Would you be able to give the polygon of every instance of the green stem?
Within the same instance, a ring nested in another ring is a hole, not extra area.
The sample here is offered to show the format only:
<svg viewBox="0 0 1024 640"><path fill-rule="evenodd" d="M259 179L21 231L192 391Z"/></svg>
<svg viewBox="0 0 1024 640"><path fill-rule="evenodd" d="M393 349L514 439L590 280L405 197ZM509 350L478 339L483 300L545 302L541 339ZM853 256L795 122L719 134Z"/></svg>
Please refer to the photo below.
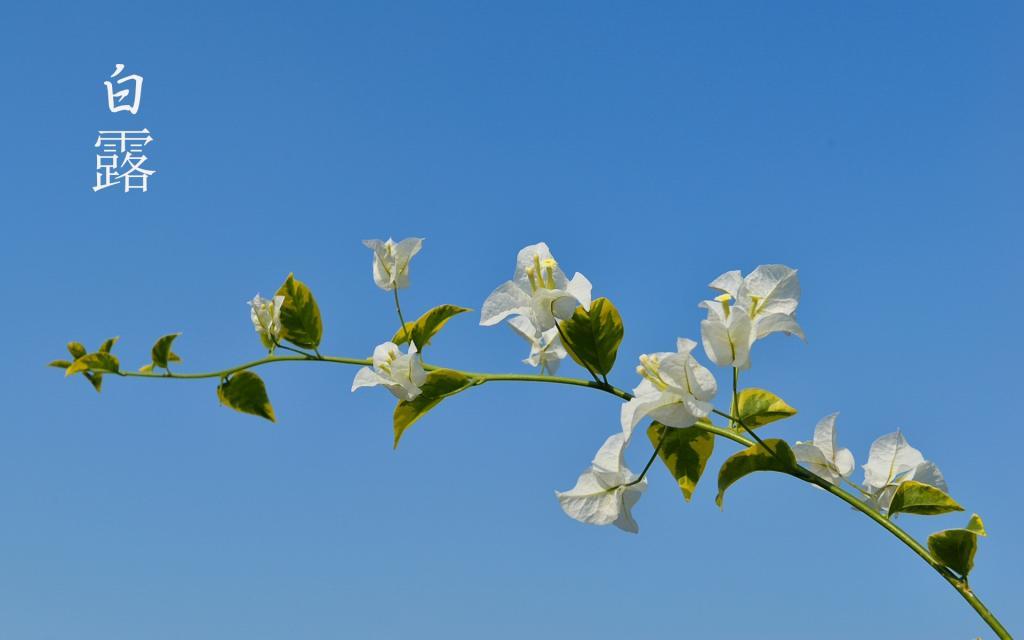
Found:
<svg viewBox="0 0 1024 640"><path fill-rule="evenodd" d="M406 325L400 305L398 291L398 287L394 286L392 290L394 295L394 300L396 309L402 328L406 344L411 345L411 338L408 329Z"/></svg>
<svg viewBox="0 0 1024 640"><path fill-rule="evenodd" d="M806 470L798 466L787 473L791 476L818 487L839 498L889 532L913 551L939 574L959 593L1002 640L1012 640L1012 636L967 585L967 581L961 579L934 558L927 549L897 525L884 517L855 496ZM270 356L218 371L192 374L139 372L123 371L118 373L123 377L193 379L222 378L234 373L272 363L314 361L361 366L371 366L372 360L302 354L294 356ZM505 374L459 371L468 377L475 379L477 383L510 381L551 383L592 388L628 401L634 397L630 393L602 381L532 374ZM698 422L694 426L704 431L721 436L745 447L750 447L762 441L752 430L747 429L754 440L748 439L731 428L722 428L706 422ZM714 409L715 414L722 416L746 429L746 425L736 417ZM658 453L657 448L639 478L644 477ZM424 369L433 370L441 367L425 365Z"/></svg>
<svg viewBox="0 0 1024 640"><path fill-rule="evenodd" d="M275 342L275 346L278 348L293 352L294 353L302 355L310 359L315 359L318 357L301 350L290 347L279 342Z"/></svg>
<svg viewBox="0 0 1024 640"><path fill-rule="evenodd" d="M734 367L732 369L732 405L731 412L739 413L738 389L739 383L739 375L738 368ZM731 422L729 426L734 426Z"/></svg>
<svg viewBox="0 0 1024 640"><path fill-rule="evenodd" d="M636 479L624 485L626 487L635 485L643 481L644 478L651 467L654 461L657 457L665 441L664 434L669 427L662 425L658 444L655 448L641 473Z"/></svg>

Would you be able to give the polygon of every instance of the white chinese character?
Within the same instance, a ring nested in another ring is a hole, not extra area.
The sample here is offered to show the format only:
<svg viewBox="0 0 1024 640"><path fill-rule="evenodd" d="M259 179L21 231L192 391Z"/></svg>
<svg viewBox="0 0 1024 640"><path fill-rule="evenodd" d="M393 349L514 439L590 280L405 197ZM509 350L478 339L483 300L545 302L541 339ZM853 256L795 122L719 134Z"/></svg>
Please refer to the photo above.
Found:
<svg viewBox="0 0 1024 640"><path fill-rule="evenodd" d="M122 184L125 192L135 189L148 192L148 177L156 172L142 167L147 158L142 148L153 140L147 128L137 131L100 131L95 146L101 150L96 156L96 184L93 188L93 192L118 184Z"/></svg>
<svg viewBox="0 0 1024 640"><path fill-rule="evenodd" d="M143 78L136 74L122 77L116 81L118 85L129 81L134 85L115 92L113 83L108 80L104 82L107 89L108 101L108 107L111 112L128 111L133 115L137 114L140 105L142 89ZM124 69L124 64L117 64L111 78L117 77ZM131 95L131 102L125 101Z"/></svg>

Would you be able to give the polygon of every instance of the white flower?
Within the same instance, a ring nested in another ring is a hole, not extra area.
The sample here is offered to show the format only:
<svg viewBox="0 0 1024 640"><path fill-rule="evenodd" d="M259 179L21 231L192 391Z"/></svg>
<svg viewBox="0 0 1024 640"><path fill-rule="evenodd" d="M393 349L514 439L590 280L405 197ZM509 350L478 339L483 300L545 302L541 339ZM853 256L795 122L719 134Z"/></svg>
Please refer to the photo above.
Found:
<svg viewBox="0 0 1024 640"><path fill-rule="evenodd" d="M541 373L546 372L553 375L557 370L561 361L569 354L562 345L556 326L544 332L539 331L527 316L518 316L509 320L508 324L515 332L526 340L531 346L530 356L523 360L524 363L534 367L540 367Z"/></svg>
<svg viewBox="0 0 1024 640"><path fill-rule="evenodd" d="M526 315L541 332L546 331L555 326L556 319L564 320L571 317L577 305L581 305L588 311L590 306L592 285L582 274L576 273L569 281L552 256L546 244L542 242L524 248L518 253L516 270L513 279L503 284L493 291L483 304L480 324L486 326L494 325L510 315Z"/></svg>
<svg viewBox="0 0 1024 640"><path fill-rule="evenodd" d="M276 296L270 299L264 298L258 294L249 302L250 310L250 317L255 329L265 347L272 350L280 340L282 328L280 320L281 309L285 300L285 296Z"/></svg>
<svg viewBox="0 0 1024 640"><path fill-rule="evenodd" d="M637 477L624 464L623 456L627 441L623 433L618 433L608 438L596 455L590 468L580 475L575 486L567 492L555 492L563 511L572 518L588 524L601 525L613 524L624 531L637 533L639 529L630 511L648 485L645 478L636 483Z"/></svg>
<svg viewBox="0 0 1024 640"><path fill-rule="evenodd" d="M422 386L427 378L415 346L411 344L407 354L403 354L397 345L391 342L386 342L376 347L372 356L373 365L361 368L356 374L352 386L352 391L363 387L384 386L400 400L409 401L420 395Z"/></svg>
<svg viewBox="0 0 1024 640"><path fill-rule="evenodd" d="M849 478L853 471L855 465L854 458L849 449L841 449L837 447L835 433L835 421L838 414L834 413L822 419L818 422L814 431L813 440L809 442L797 442L792 449L796 459L813 473L835 485L840 485L842 478Z"/></svg>
<svg viewBox="0 0 1024 640"><path fill-rule="evenodd" d="M373 270L374 280L378 287L386 291L409 287L409 264L411 260L422 248L423 238L408 238L396 243L390 237L387 241L375 240L364 240L363 244L374 251Z"/></svg>
<svg viewBox="0 0 1024 640"><path fill-rule="evenodd" d="M868 462L864 466L864 489L870 496L869 500L883 513L887 511L899 485L909 480L914 480L937 488L948 494L948 488L941 473L935 464L925 460L921 452L910 446L902 434L898 431L880 437L871 445Z"/></svg>
<svg viewBox="0 0 1024 640"><path fill-rule="evenodd" d="M702 342L708 357L719 366L733 366L744 370L750 366L750 350L755 341L777 332L804 337L802 330L796 321L795 314L800 299L800 286L796 270L783 265L761 265L744 278L739 271L726 272L710 283L710 287L723 293L714 299L701 302L699 306L707 309L709 317L701 323Z"/></svg>
<svg viewBox="0 0 1024 640"><path fill-rule="evenodd" d="M642 355L636 371L645 379L634 389L634 397L621 407L621 426L628 440L637 424L646 416L658 421L667 426L682 428L692 426L699 418L706 417L712 409L710 402L717 392L717 384L711 372L696 361L690 353L697 344L692 340L678 338L676 353L667 352Z"/></svg>

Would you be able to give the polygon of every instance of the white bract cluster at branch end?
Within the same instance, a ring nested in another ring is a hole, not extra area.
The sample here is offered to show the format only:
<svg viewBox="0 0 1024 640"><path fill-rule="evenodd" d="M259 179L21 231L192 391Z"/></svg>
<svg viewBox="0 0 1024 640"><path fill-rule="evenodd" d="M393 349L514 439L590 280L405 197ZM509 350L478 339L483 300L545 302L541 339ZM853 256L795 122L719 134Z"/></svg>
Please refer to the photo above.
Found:
<svg viewBox="0 0 1024 640"><path fill-rule="evenodd" d="M875 440L870 449L867 464L863 465L864 479L862 486L850 480L855 466L854 455L847 449L839 448L836 442L835 413L819 420L814 432L813 440L809 442L797 442L792 448L797 461L814 474L837 486L845 481L861 491L863 499L881 513L887 513L899 486L905 482L913 480L936 488L948 494L948 487L941 472L935 464L925 460L921 452L911 446L899 431L887 434Z"/></svg>
<svg viewBox="0 0 1024 640"><path fill-rule="evenodd" d="M867 500L882 513L886 513L900 484L912 480L935 487L948 494L948 487L941 472L935 464L924 459L922 453L911 446L901 432L897 431L880 437L871 444L868 461L864 466L864 489L868 495Z"/></svg>
<svg viewBox="0 0 1024 640"><path fill-rule="evenodd" d="M280 318L281 309L286 297L278 295L271 298L264 298L257 294L248 304L250 308L250 318L263 344L268 350L272 350L279 343L282 330Z"/></svg>
<svg viewBox="0 0 1024 640"><path fill-rule="evenodd" d="M420 395L422 386L427 378L415 345L411 343L407 353L403 354L398 346L391 342L387 342L375 347L372 359L372 366L363 367L356 373L351 390L354 391L363 387L384 386L397 398L402 401L410 401Z"/></svg>
<svg viewBox="0 0 1024 640"><path fill-rule="evenodd" d="M795 315L800 296L800 286L796 271L784 265L761 265L745 277L737 270L724 273L710 283L710 287L723 293L712 300L702 301L699 306L708 310L707 319L701 322L701 333L704 349L710 359L717 365L747 369L750 365L750 351L755 341L773 333L780 332L804 337L802 330L796 321Z"/></svg>
<svg viewBox="0 0 1024 640"><path fill-rule="evenodd" d="M524 247L517 255L517 264L513 279L502 284L492 292L483 304L480 325L493 326L511 315L526 316L538 331L544 332L555 327L556 319L565 320L571 317L578 305L590 310L592 284L581 273L576 273L568 280L544 242Z"/></svg>
<svg viewBox="0 0 1024 640"><path fill-rule="evenodd" d="M374 280L378 287L386 291L405 288L409 287L409 264L411 260L422 248L423 238L408 238L396 243L390 237L387 241L375 240L364 240L363 244L374 251L373 270Z"/></svg>
<svg viewBox="0 0 1024 640"><path fill-rule="evenodd" d="M574 519L588 524L599 525L613 524L624 531L637 533L639 528L630 511L647 487L646 477L639 480L624 464L624 452L628 441L624 434L618 433L608 438L596 455L590 467L580 475L575 486L568 491L555 493L564 512Z"/></svg>
<svg viewBox="0 0 1024 640"><path fill-rule="evenodd" d="M633 392L635 397L622 406L620 416L622 429L628 441L637 424L647 416L669 427L685 428L691 426L700 418L706 417L713 408L709 401L717 394L717 383L711 372L705 367L699 364L691 354L696 345L694 341L683 338L677 338L677 353L665 352L641 355L636 372L644 378Z"/></svg>

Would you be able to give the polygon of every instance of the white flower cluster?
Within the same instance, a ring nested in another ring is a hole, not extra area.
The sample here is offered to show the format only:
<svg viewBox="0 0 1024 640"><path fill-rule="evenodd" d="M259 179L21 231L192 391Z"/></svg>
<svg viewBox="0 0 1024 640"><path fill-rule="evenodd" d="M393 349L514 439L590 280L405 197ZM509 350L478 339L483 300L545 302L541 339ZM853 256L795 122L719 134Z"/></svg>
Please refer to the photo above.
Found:
<svg viewBox="0 0 1024 640"><path fill-rule="evenodd" d="M862 485L856 485L851 479L855 466L854 455L847 449L839 449L836 443L835 419L838 414L832 414L819 421L815 429L812 441L795 443L793 450L798 462L816 475L838 486L843 480L858 488L866 501L883 514L887 513L897 490L901 484L911 480L932 486L948 494L948 488L941 472L935 464L924 459L920 451L912 447L900 431L881 436L871 444L867 463L863 465L864 479Z"/></svg>
<svg viewBox="0 0 1024 640"><path fill-rule="evenodd" d="M570 517L589 524L614 525L630 533L639 531L630 511L648 485L645 478L632 473L623 458L638 423L649 418L669 428L686 428L709 416L718 387L713 373L694 358L695 341L678 337L675 351L641 354L636 372L642 379L620 411L621 431L609 437L570 491L555 492L561 507ZM751 366L751 349L758 340L775 333L805 337L795 317L801 293L797 272L784 265L761 265L744 277L740 271L729 271L714 279L709 286L721 294L697 305L708 312L700 324L701 339L707 359L719 366L745 370ZM567 354L558 323L572 317L577 307L590 308L592 285L580 272L568 279L544 242L526 246L518 254L513 278L496 288L483 303L480 324L488 327L504 321L531 346L524 363L553 375ZM795 443L793 450L796 460L814 474L835 485L845 481L855 486L873 507L886 514L899 485L911 479L947 491L941 472L897 432L880 437L871 447L862 486L849 480L855 465L852 453L836 445L835 414L823 418L816 426L812 441ZM404 353L391 341L375 347L371 365L358 370L351 389L382 385L400 400L409 402L420 395L427 375L415 343ZM382 290L396 291L409 285L409 263L423 246L420 237L398 241L367 240L363 243L373 251L373 279ZM251 303L253 324L270 349L279 340L281 296L268 300L257 296Z"/></svg>
<svg viewBox="0 0 1024 640"><path fill-rule="evenodd" d="M739 271L726 272L710 283L710 287L723 293L711 301L702 302L699 306L708 310L708 318L701 323L701 336L706 355L714 364L744 369L750 366L750 350L757 340L778 331L804 337L795 317L800 295L800 288L796 271L783 265L762 265L744 278ZM675 352L661 352L641 355L635 372L643 379L633 391L633 397L621 407L622 449L627 446L637 425L644 419L651 419L671 428L687 428L712 412L711 402L718 390L714 375L692 355L696 341L678 337ZM627 481L605 495L585 490L598 484L596 478L608 478L607 474L596 460L574 489L557 495L563 509L570 517L592 524L614 524L627 531L636 532L636 525L629 511L647 484L628 485L629 500L611 498ZM603 513L614 508L619 509L619 517L599 521L590 514L597 512ZM588 473L596 479L583 483ZM624 465L621 472L629 474Z"/></svg>

